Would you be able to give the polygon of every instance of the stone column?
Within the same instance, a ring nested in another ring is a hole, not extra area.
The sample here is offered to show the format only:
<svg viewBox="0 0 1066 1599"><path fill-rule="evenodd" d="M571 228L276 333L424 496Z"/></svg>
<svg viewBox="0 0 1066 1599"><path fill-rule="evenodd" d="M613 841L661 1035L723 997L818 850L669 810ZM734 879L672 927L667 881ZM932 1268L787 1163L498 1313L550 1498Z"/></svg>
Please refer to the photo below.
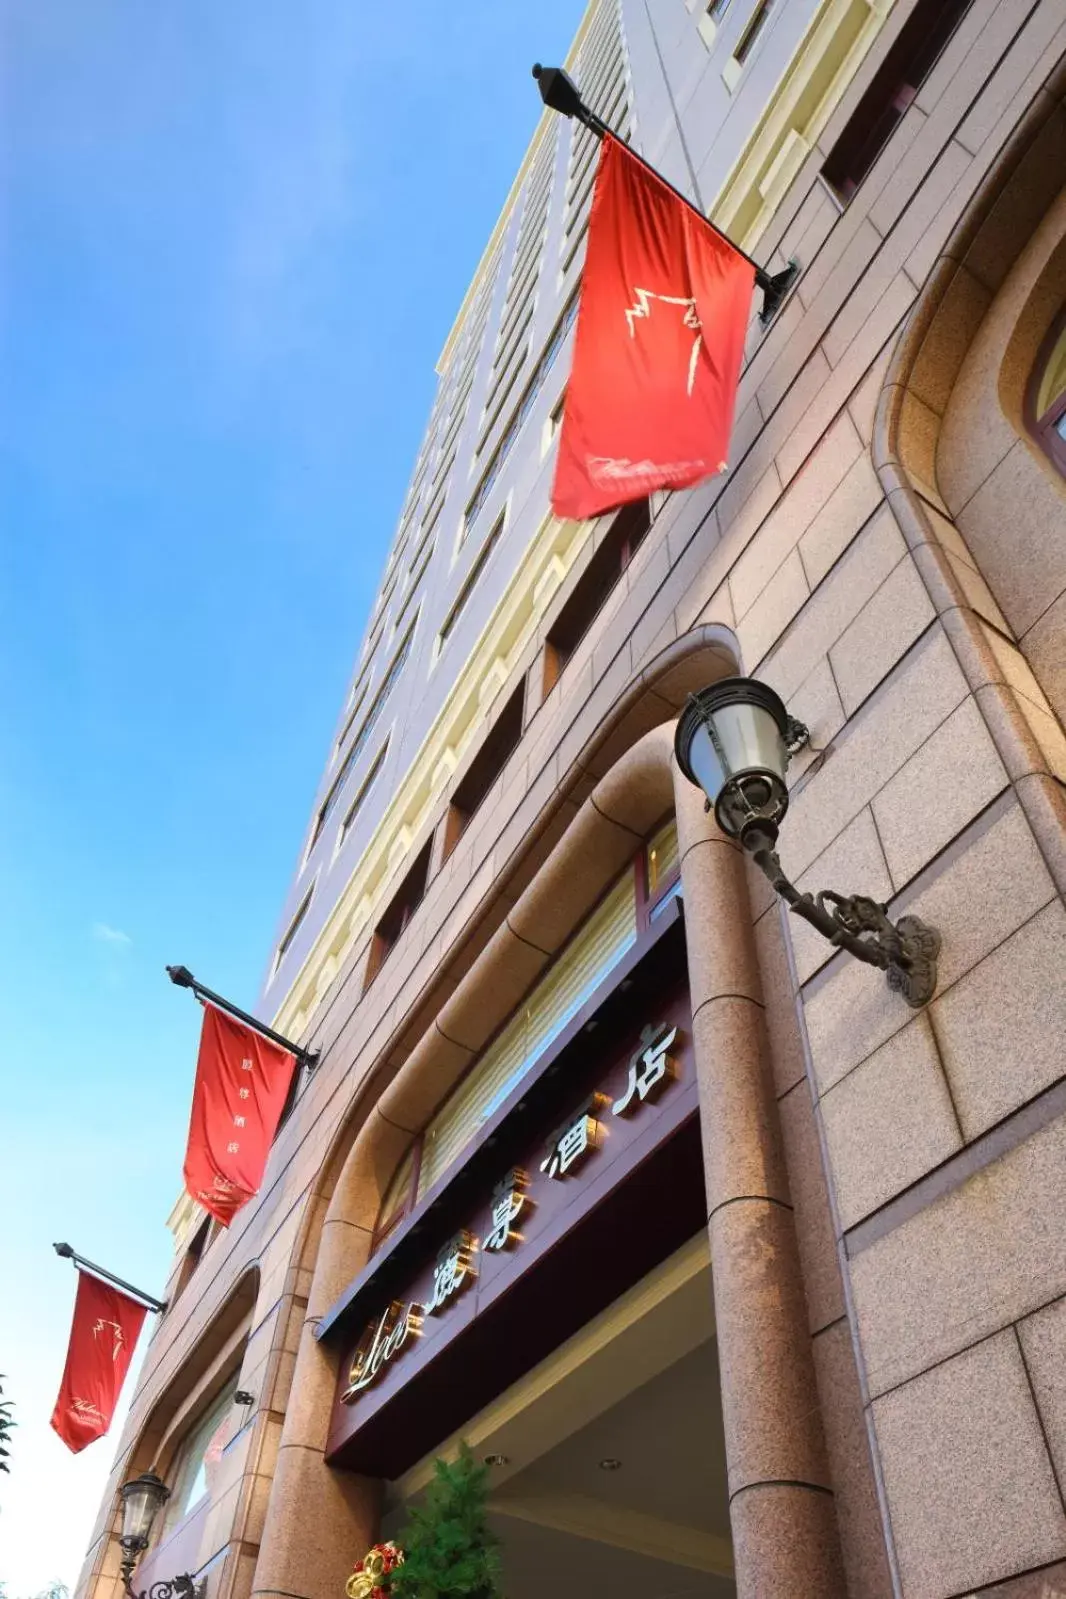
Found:
<svg viewBox="0 0 1066 1599"><path fill-rule="evenodd" d="M738 1599L833 1599L846 1593L831 1485L825 1451L791 1203L769 1067L744 865L740 849L724 837L704 809L703 795L675 770L675 785L715 1306Z"/></svg>
<svg viewBox="0 0 1066 1599"><path fill-rule="evenodd" d="M381 1482L328 1466L324 1455L337 1379L337 1355L317 1342L314 1333L323 1314L366 1261L370 1235L364 1228L326 1214L309 1299L304 1309L294 1369L252 1585L252 1599L339 1599L356 1560L379 1538ZM372 1185L372 1214L376 1214L374 1147L375 1122L357 1140L329 1210L343 1210L354 1181Z"/></svg>

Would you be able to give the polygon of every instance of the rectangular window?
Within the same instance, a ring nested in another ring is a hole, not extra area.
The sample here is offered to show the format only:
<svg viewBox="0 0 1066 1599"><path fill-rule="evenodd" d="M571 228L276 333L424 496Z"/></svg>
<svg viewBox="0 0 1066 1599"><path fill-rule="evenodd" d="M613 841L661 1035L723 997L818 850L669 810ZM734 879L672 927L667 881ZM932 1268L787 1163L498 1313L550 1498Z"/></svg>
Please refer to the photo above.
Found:
<svg viewBox="0 0 1066 1599"><path fill-rule="evenodd" d="M436 656L441 653L464 610L504 529L506 513L502 511L471 567L441 627L436 644Z"/></svg>
<svg viewBox="0 0 1066 1599"><path fill-rule="evenodd" d="M418 617L409 626L388 667L379 688L353 743L351 755L353 759L364 746L390 695L407 659Z"/></svg>
<svg viewBox="0 0 1066 1599"><path fill-rule="evenodd" d="M488 498L499 474L519 435L523 424L542 386L577 315L578 300L575 292L567 303L549 338L535 370L519 402L511 416L492 454L465 512L462 537L465 538Z"/></svg>
<svg viewBox="0 0 1066 1599"><path fill-rule="evenodd" d="M334 780L319 811L308 850L308 855L318 841L352 770L382 712L407 658L417 620L417 615L410 625L390 664L343 763ZM358 704L346 724L341 743L351 726L359 708Z"/></svg>
<svg viewBox="0 0 1066 1599"><path fill-rule="evenodd" d="M821 171L825 180L843 202L847 203L866 177L969 8L973 0L918 0L832 149Z"/></svg>
<svg viewBox="0 0 1066 1599"><path fill-rule="evenodd" d="M420 1196L430 1189L453 1163L481 1125L498 1108L637 939L635 877L630 868L562 949L551 967L427 1127L417 1188Z"/></svg>
<svg viewBox="0 0 1066 1599"><path fill-rule="evenodd" d="M292 943L307 913L313 896L314 888L313 883L300 904L277 948L274 963L274 971L276 972Z"/></svg>
<svg viewBox="0 0 1066 1599"><path fill-rule="evenodd" d="M733 53L733 59L742 66L746 61L763 30L775 5L775 0L758 0L756 7L741 34Z"/></svg>
<svg viewBox="0 0 1066 1599"><path fill-rule="evenodd" d="M548 631L545 649L544 694L549 693L557 681L566 663L589 628L651 526L649 501L643 500L627 506L617 513L603 541L584 570Z"/></svg>
<svg viewBox="0 0 1066 1599"><path fill-rule="evenodd" d="M496 719L464 776L456 787L446 818L443 855L445 859L450 855L466 827L488 794L522 737L524 716L525 682L523 677Z"/></svg>
<svg viewBox="0 0 1066 1599"><path fill-rule="evenodd" d="M392 949L398 941L424 895L427 886L432 842L431 837L420 851L378 923L372 938L364 985L364 992L374 980Z"/></svg>
<svg viewBox="0 0 1066 1599"><path fill-rule="evenodd" d="M371 788L379 775L387 754L390 742L388 736L376 755L341 824L338 848L344 843Z"/></svg>
<svg viewBox="0 0 1066 1599"><path fill-rule="evenodd" d="M168 1474L171 1488L163 1528L164 1538L189 1513L210 1490L224 1449L239 1429L239 1419L234 1417L234 1398L238 1379L235 1373L214 1401L192 1426L179 1446Z"/></svg>
<svg viewBox="0 0 1066 1599"><path fill-rule="evenodd" d="M678 846L678 824L671 818L650 840L643 858L646 869L647 897L651 906L678 875L678 869L681 862Z"/></svg>

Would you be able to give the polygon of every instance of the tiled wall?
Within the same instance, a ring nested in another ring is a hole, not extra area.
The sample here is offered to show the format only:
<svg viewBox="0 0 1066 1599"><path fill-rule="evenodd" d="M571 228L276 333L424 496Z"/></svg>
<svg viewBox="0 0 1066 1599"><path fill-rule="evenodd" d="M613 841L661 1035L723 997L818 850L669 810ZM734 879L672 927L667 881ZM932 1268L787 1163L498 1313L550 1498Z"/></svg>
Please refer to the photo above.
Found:
<svg viewBox="0 0 1066 1599"><path fill-rule="evenodd" d="M1066 500L1019 436L988 420L995 395L987 351L1009 345L1009 318L980 332L1000 292L1013 293L1006 261L994 286L938 302L974 311L949 384L922 386L927 297L967 248L949 242L1017 137L1026 117L1041 116L1041 171L1066 172L1058 83L1043 88L1066 53L1062 0L978 0L870 177L842 215L820 183L816 150L790 190L763 247L802 260L800 286L767 334L753 324L729 475L670 501L549 696L532 706L527 732L370 990L360 993L364 948L352 952L314 1021L322 1063L277 1142L261 1197L211 1249L155 1336L111 1484L123 1480L132 1441L178 1376L208 1361L206 1335L241 1272L256 1260L262 1275L242 1384L258 1395L246 1468L233 1498L221 1595L248 1593L273 1461L289 1391L319 1227L341 1150L452 993L620 745L601 741L620 697L633 706L623 738L673 716L686 691L685 642L735 635L739 666L770 681L811 729L813 747L799 757L781 858L802 886L872 893L939 926L945 940L936 1000L916 1016L872 972L786 922L761 879L751 883L766 1009L851 1592L933 1599L978 1592L1048 1599L1066 1582L1049 1568L1066 1557L1066 1312L1065 1065L1066 925L1060 893L1066 819L1053 706L1062 709L1061 603ZM516 943L501 961L500 1004L536 975ZM876 51L822 136L827 149L876 65ZM441 1045L439 1092L467 1063L472 1048ZM978 432L1001 452L982 475L964 446ZM115 1573L116 1550L96 1542L87 1569ZM552 612L511 678L536 661Z"/></svg>

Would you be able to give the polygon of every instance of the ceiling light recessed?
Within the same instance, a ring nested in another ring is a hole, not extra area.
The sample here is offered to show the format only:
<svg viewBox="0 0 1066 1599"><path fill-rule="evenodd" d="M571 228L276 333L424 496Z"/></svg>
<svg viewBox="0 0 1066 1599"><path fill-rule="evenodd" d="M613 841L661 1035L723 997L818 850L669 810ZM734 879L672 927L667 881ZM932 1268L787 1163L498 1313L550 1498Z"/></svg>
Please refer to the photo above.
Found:
<svg viewBox="0 0 1066 1599"><path fill-rule="evenodd" d="M623 1462L619 1459L614 1457L605 1457L598 1462L600 1469L607 1471L615 1471L621 1468Z"/></svg>
<svg viewBox="0 0 1066 1599"><path fill-rule="evenodd" d="M483 1462L486 1466L493 1467L500 1467L508 1465L511 1458L501 1453L490 1453L483 1457Z"/></svg>

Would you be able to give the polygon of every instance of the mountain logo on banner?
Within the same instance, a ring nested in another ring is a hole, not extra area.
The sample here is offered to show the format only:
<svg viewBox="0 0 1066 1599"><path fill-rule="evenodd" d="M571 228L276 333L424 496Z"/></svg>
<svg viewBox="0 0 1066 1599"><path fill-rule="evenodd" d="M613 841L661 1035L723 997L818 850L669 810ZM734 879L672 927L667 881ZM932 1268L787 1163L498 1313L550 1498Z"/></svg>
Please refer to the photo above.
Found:
<svg viewBox="0 0 1066 1599"><path fill-rule="evenodd" d="M683 325L696 333L688 363L686 391L690 397L693 391L702 340L702 326L694 298L660 294L637 287L633 290L634 302L624 313L631 338L635 336L635 325L638 320L649 318L651 314L649 302L653 300L684 308Z"/></svg>

